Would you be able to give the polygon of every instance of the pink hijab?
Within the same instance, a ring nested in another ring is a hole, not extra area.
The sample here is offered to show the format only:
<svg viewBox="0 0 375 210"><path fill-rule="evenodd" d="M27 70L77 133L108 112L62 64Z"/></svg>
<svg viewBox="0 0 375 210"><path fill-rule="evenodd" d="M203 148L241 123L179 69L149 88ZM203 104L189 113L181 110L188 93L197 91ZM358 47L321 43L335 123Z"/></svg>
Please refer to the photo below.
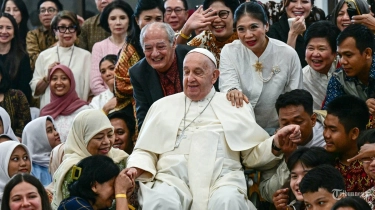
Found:
<svg viewBox="0 0 375 210"><path fill-rule="evenodd" d="M59 64L61 65L56 65L51 71L49 77L49 81L50 81L53 74L56 70L61 70L66 74L70 81L70 89L66 94L62 96L58 96L53 93L53 91L50 91L51 97L51 102L44 107L41 111L40 116L44 116L49 115L55 118L60 115L69 115L84 105L85 105L89 104L85 101L80 99L77 94L75 88L76 86L74 76L70 68L64 65Z"/></svg>

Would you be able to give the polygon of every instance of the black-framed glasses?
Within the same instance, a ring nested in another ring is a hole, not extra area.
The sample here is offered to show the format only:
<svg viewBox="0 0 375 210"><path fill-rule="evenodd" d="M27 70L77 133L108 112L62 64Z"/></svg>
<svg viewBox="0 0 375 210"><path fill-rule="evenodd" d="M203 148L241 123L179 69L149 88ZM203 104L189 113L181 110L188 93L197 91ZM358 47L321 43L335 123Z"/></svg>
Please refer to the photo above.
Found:
<svg viewBox="0 0 375 210"><path fill-rule="evenodd" d="M222 19L224 19L228 18L230 11L226 10L220 10L215 14L218 16Z"/></svg>
<svg viewBox="0 0 375 210"><path fill-rule="evenodd" d="M57 9L53 8L54 7L51 7L47 8L43 8L39 9L39 13L42 14L46 13L46 12L50 14L57 12Z"/></svg>
<svg viewBox="0 0 375 210"><path fill-rule="evenodd" d="M172 8L168 7L169 8L166 8L165 13L166 15L170 15L174 12L173 11L177 14L175 15L181 15L185 9L180 7Z"/></svg>
<svg viewBox="0 0 375 210"><path fill-rule="evenodd" d="M65 33L67 30L71 33L76 32L77 26L73 25L74 26L67 26L69 27L65 26L57 26L57 30L61 33Z"/></svg>

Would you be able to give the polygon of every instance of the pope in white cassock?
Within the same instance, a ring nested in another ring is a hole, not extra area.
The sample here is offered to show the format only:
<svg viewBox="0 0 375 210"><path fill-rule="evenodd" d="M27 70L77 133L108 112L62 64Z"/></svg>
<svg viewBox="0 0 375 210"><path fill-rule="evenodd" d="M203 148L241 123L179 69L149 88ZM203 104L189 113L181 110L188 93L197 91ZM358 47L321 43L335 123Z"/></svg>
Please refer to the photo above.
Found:
<svg viewBox="0 0 375 210"><path fill-rule="evenodd" d="M140 181L139 202L143 209L171 209L175 210L196 209L222 209L230 210L241 209L256 209L247 198L246 185L242 164L246 167L266 169L273 167L283 156L276 150L287 141L298 142L300 137L299 125L290 125L279 130L275 136L271 137L255 122L253 110L250 105L237 108L228 101L225 93L215 92L213 86L219 75L215 58L211 52L201 48L196 48L188 53L184 59L183 68L184 75L183 84L184 92L165 97L154 103L147 114L133 152L127 163L127 175Z"/></svg>

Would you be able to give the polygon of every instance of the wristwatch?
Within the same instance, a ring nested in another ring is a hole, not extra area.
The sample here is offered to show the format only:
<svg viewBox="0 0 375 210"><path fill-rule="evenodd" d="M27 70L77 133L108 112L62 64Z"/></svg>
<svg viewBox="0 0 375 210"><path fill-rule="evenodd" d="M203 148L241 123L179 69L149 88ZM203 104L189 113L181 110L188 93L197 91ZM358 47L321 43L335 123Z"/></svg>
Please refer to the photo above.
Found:
<svg viewBox="0 0 375 210"><path fill-rule="evenodd" d="M275 144L273 139L272 145L272 149L273 149L279 152L280 150L281 152L281 148L278 148Z"/></svg>

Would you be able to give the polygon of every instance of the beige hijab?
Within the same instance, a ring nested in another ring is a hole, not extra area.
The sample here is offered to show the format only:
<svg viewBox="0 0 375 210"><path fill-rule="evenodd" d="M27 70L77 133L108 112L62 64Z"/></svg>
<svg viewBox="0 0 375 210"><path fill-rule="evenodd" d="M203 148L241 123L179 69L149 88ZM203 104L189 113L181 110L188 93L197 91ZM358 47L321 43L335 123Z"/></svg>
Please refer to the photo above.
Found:
<svg viewBox="0 0 375 210"><path fill-rule="evenodd" d="M73 121L72 126L67 137L65 144L63 161L53 176L54 188L52 208L56 210L63 198L62 191L62 187L66 173L76 164L82 159L91 155L87 149L87 146L89 142L96 134L105 129L109 128L114 129L106 115L100 110L93 109L89 109L80 112ZM115 163L119 163L120 161L125 160L129 155L123 151L118 149L112 148L108 154L108 157L111 157Z"/></svg>
<svg viewBox="0 0 375 210"><path fill-rule="evenodd" d="M62 143L58 145L53 149L52 150L50 156L49 167L49 171L52 176L53 176L55 172L63 161L64 151L64 143ZM52 194L53 192L54 186L52 181L48 186L44 187Z"/></svg>

